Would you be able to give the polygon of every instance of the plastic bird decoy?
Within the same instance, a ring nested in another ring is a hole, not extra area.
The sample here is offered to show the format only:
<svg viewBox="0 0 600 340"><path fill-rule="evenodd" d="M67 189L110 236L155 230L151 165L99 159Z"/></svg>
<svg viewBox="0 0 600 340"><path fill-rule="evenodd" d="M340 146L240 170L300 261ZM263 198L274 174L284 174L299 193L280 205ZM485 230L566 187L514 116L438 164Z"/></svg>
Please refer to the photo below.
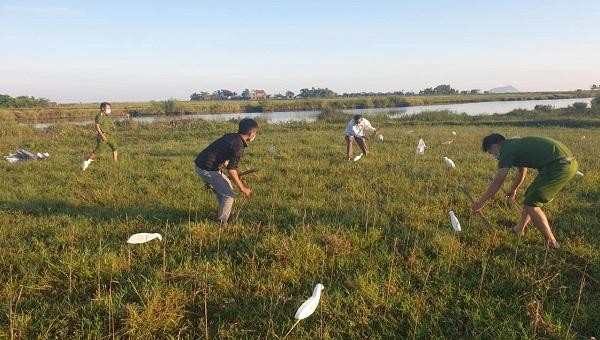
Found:
<svg viewBox="0 0 600 340"><path fill-rule="evenodd" d="M383 134L382 136L381 133L378 137L379 141L383 142L384 140Z"/></svg>
<svg viewBox="0 0 600 340"><path fill-rule="evenodd" d="M416 154L419 155L424 155L425 150L426 146L426 145L423 139L421 139L423 138L419 139L418 145L416 149Z"/></svg>
<svg viewBox="0 0 600 340"><path fill-rule="evenodd" d="M450 211L449 214L451 222L451 224L454 230L457 232L461 231L461 226L459 221L454 212L455 211Z"/></svg>
<svg viewBox="0 0 600 340"><path fill-rule="evenodd" d="M353 161L355 162L361 159L363 155L362 153L358 155L359 156L354 157Z"/></svg>
<svg viewBox="0 0 600 340"><path fill-rule="evenodd" d="M443 161L448 168L453 169L455 168L455 164L452 160L447 157L443 157Z"/></svg>
<svg viewBox="0 0 600 340"><path fill-rule="evenodd" d="M139 233L131 235L127 241L127 243L132 244L140 244L148 242L157 238L162 241L162 236L158 233Z"/></svg>
<svg viewBox="0 0 600 340"><path fill-rule="evenodd" d="M294 318L297 320L287 333L283 338L287 337L298 323L303 319L307 318L308 316L312 315L318 306L320 299L321 293L324 287L321 283L315 285L313 291L312 296L305 301L298 309L295 314Z"/></svg>

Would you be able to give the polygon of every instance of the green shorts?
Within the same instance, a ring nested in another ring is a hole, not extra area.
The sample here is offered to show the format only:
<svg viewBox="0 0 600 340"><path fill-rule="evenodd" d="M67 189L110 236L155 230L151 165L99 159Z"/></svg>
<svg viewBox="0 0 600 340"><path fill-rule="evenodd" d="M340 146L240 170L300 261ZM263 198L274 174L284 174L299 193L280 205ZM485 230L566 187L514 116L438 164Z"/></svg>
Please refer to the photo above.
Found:
<svg viewBox="0 0 600 340"><path fill-rule="evenodd" d="M553 200L557 193L565 187L571 179L575 176L578 169L578 164L576 160L572 160L570 164L565 164L555 163L540 170L538 175L527 189L524 201L524 205L534 207L541 207L546 203L548 203Z"/></svg>
<svg viewBox="0 0 600 340"><path fill-rule="evenodd" d="M103 146L104 144L108 145L113 152L118 150L118 146L114 138L108 137L106 141L104 141L100 138L97 138L96 142L96 146L94 150L94 152L96 152L100 150Z"/></svg>

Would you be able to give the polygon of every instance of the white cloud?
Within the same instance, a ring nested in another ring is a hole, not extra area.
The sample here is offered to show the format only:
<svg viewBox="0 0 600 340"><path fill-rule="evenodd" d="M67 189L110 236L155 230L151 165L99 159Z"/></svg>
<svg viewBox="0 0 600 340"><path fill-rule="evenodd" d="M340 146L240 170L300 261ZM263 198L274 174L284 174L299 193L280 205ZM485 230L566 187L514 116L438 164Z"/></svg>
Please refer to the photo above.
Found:
<svg viewBox="0 0 600 340"><path fill-rule="evenodd" d="M10 12L14 12L33 15L65 16L79 16L84 13L80 10L68 7L57 6L37 5L2 5L0 8L4 11Z"/></svg>

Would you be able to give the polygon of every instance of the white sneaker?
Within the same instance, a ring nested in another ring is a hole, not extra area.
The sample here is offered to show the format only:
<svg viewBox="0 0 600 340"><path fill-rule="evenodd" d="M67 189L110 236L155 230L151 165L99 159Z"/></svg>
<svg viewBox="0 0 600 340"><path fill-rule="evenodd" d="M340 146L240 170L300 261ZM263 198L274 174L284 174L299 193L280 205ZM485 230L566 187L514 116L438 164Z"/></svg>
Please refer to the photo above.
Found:
<svg viewBox="0 0 600 340"><path fill-rule="evenodd" d="M93 160L91 159L87 159L89 160L84 161L82 165L82 170L85 171L89 166Z"/></svg>

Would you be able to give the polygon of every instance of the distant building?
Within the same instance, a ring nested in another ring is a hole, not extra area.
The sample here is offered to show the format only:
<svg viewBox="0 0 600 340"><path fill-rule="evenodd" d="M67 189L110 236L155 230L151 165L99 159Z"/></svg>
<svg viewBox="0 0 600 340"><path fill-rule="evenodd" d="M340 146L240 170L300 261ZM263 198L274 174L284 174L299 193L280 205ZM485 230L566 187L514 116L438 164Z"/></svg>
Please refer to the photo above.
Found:
<svg viewBox="0 0 600 340"><path fill-rule="evenodd" d="M265 90L252 90L250 93L250 98L251 100L255 100L266 99L268 96Z"/></svg>

